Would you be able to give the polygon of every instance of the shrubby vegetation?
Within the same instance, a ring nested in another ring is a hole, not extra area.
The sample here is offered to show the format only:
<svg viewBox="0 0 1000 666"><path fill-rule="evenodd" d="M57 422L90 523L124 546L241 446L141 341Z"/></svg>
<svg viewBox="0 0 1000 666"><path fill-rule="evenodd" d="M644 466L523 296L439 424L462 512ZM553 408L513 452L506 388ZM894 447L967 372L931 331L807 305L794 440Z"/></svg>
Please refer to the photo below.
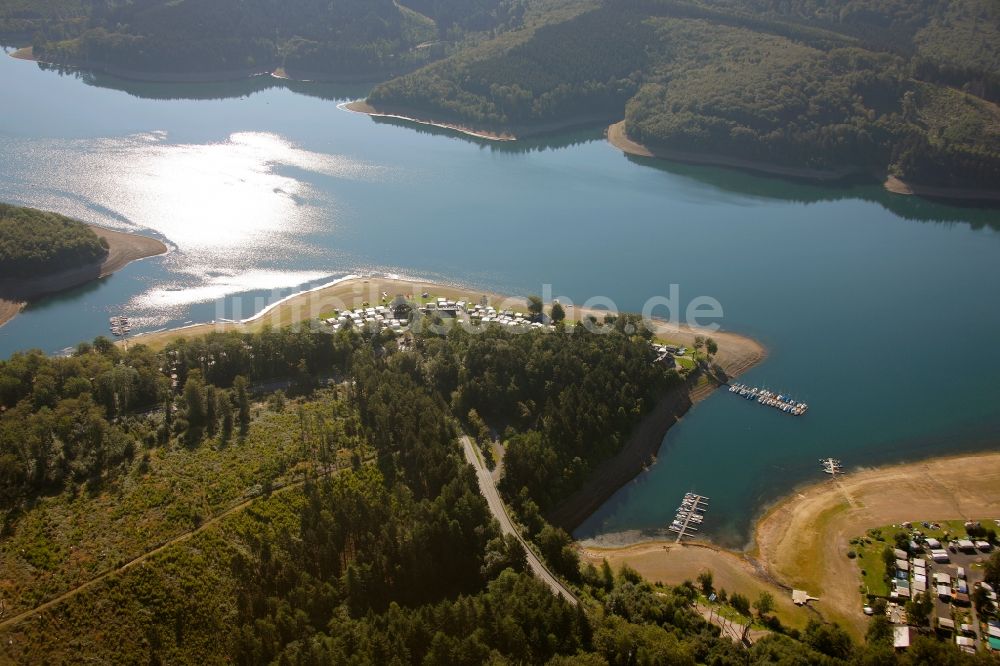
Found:
<svg viewBox="0 0 1000 666"><path fill-rule="evenodd" d="M97 263L103 260L108 254L107 243L83 223L55 213L29 208L18 207L0 203L0 278L22 278L43 275Z"/></svg>

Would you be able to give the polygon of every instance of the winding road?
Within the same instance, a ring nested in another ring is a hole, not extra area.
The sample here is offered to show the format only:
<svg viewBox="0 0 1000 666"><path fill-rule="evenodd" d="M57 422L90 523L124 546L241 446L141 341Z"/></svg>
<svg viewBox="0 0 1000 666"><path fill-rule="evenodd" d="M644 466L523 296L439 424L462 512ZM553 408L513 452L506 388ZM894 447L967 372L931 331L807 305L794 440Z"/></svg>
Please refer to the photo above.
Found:
<svg viewBox="0 0 1000 666"><path fill-rule="evenodd" d="M242 500L204 522L197 528L179 535L119 566L109 570L35 607L5 618L0 618L0 632L6 632L27 618L37 615L95 586L113 576L118 575L142 563L170 547L190 539L197 534L215 525L225 518L246 508L258 498L254 497ZM509 517L490 474L479 458L473 444L467 436L462 436L462 442L466 459L475 468L481 493L486 499L492 514L500 522L502 533L515 535L525 549L528 564L532 572L558 595L562 596L573 604L579 604L578 598L551 573L527 544ZM279 494L301 486L305 482L300 480L275 488L272 494ZM320 474L321 477L341 470L335 468Z"/></svg>
<svg viewBox="0 0 1000 666"><path fill-rule="evenodd" d="M527 562L532 573L552 589L553 593L564 598L575 605L579 603L578 598L553 574L549 570L524 540L520 532L514 525L502 501L489 471L485 466L479 456L476 448L468 436L463 435L461 439L466 460L475 468L481 494L485 497L491 512L499 523L503 534L513 534L523 546L527 557Z"/></svg>

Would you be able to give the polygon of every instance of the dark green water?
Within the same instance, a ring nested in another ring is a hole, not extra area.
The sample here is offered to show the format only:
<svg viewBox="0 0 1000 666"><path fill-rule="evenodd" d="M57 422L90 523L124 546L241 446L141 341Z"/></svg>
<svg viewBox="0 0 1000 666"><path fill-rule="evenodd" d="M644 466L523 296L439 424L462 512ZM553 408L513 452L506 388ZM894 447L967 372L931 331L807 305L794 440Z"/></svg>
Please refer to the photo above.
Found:
<svg viewBox="0 0 1000 666"><path fill-rule="evenodd" d="M713 498L705 530L721 543L742 544L760 507L804 481L821 478L817 458L834 455L852 467L997 446L1000 436L1000 311L1000 213L892 196L873 186L833 187L802 185L725 170L630 160L589 131L511 146L495 146L340 111L335 100L364 94L364 90L325 86L289 88L268 79L215 86L132 84L96 77L66 76L0 57L7 106L0 120L0 199L57 210L105 225L156 234L172 246L170 255L138 262L109 278L34 306L0 330L0 355L35 346L53 352L105 332L108 315L126 310L145 330L252 312L284 294L352 272L390 272L517 293L540 292L545 283L577 302L604 295L629 311L678 284L683 302L700 295L716 298L724 308L723 328L755 336L768 346L771 356L745 379L792 392L812 405L807 417L792 418L719 392L695 408L667 437L658 464L612 498L576 535L663 529L684 491L695 490Z"/></svg>

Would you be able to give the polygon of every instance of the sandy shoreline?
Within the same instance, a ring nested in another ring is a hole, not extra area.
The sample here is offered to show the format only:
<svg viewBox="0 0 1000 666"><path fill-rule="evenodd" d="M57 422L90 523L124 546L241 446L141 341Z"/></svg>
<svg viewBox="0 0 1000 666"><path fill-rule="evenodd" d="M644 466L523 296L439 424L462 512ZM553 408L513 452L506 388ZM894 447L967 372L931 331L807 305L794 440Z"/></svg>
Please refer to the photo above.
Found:
<svg viewBox="0 0 1000 666"><path fill-rule="evenodd" d="M388 118L450 130L476 138L491 141L512 141L569 130L604 125L608 120L607 115L589 116L582 116L558 122L546 123L527 126L512 126L503 131L496 131L474 128L459 122L429 119L422 116L421 112L401 107L384 108L380 109L374 107L365 100L358 100L338 105L342 109L375 117Z"/></svg>
<svg viewBox="0 0 1000 666"><path fill-rule="evenodd" d="M164 344L174 338L234 330L255 331L266 325L277 327L300 323L331 315L333 311L378 302L384 292L391 297L398 294L418 298L422 292L428 291L443 297L477 303L483 296L500 309L526 309L525 297L507 295L465 286L398 276L362 276L350 275L320 286L293 294L240 321L218 321L195 324L180 328L138 335L132 339L154 346ZM657 319L653 319L654 332L657 336L691 347L697 335L714 337L720 346L715 360L727 373L735 375L767 357L767 350L758 341L727 331L712 331ZM601 319L607 311L568 306L566 310L568 321L578 321L583 317L591 314Z"/></svg>
<svg viewBox="0 0 1000 666"><path fill-rule="evenodd" d="M341 108L351 112L377 117L391 118L450 130L481 139L493 141L514 141L517 137L511 133L497 133L475 129L455 123L433 121L417 118L414 114L400 110L400 111L379 110L362 100L357 100L352 102L337 105Z"/></svg>
<svg viewBox="0 0 1000 666"><path fill-rule="evenodd" d="M753 593L753 599L761 588L770 590L776 599L788 601L790 589L803 589L820 600L810 603L811 611L797 610L786 603L778 604L788 612L782 621L805 622L813 611L827 620L839 622L858 638L864 633L867 621L861 610L859 565L846 556L850 539L864 533L867 528L918 520L977 519L1000 518L1000 451L943 457L851 472L836 480L825 480L796 489L766 510L756 523L753 544L748 551L730 551L705 543L676 544L672 541L652 541L628 544L590 540L580 543L584 558L595 563L606 557L615 566L627 563L651 580L676 584L696 577L701 570L712 570L718 587Z"/></svg>
<svg viewBox="0 0 1000 666"><path fill-rule="evenodd" d="M796 607L792 602L790 591L760 575L753 560L742 553L725 550L712 544L694 542L679 544L671 540L656 540L618 547L610 547L589 542L580 543L582 559L599 567L605 558L616 571L626 564L651 581L674 585L689 581L695 582L702 571L711 571L715 590L726 590L728 596L738 592L753 601L764 591L769 592L775 600L776 606L775 612L783 624L801 629L815 614L813 610Z"/></svg>
<svg viewBox="0 0 1000 666"><path fill-rule="evenodd" d="M794 492L770 508L757 523L751 555L757 557L770 575L784 583L805 589L822 599L817 606L828 619L837 620L861 634L866 620L860 612L858 565L846 556L850 539L863 533L867 528L907 521L930 520L1000 518L1000 451L937 458L852 472L836 480L817 483Z"/></svg>
<svg viewBox="0 0 1000 666"><path fill-rule="evenodd" d="M893 176L889 176L882 186L888 191L897 194L963 201L973 201L995 203L1000 203L1000 192L975 189L965 189L936 187L913 184Z"/></svg>
<svg viewBox="0 0 1000 666"><path fill-rule="evenodd" d="M156 239L140 235L116 231L93 225L88 225L97 235L108 242L109 252L106 258L99 264L93 264L30 280L0 280L0 326L15 317L28 302L44 296L66 290L106 276L119 270L133 261L166 253L168 248L165 244Z"/></svg>

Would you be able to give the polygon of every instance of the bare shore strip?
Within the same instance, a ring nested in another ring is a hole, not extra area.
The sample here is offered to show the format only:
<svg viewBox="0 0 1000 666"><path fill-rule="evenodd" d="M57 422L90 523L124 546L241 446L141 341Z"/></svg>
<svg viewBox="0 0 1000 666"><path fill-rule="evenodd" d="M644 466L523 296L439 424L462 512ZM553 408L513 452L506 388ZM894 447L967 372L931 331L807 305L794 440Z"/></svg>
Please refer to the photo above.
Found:
<svg viewBox="0 0 1000 666"><path fill-rule="evenodd" d="M823 170L787 167L719 155L674 151L654 150L629 138L625 130L625 120L609 125L606 132L608 142L625 153L632 156L661 159L688 164L724 167L794 179L818 182L834 182L854 176L865 175L865 172L855 169ZM958 201L1000 202L1000 192L984 190L924 186L908 183L894 176L888 176L883 184L884 189L895 194L910 195Z"/></svg>
<svg viewBox="0 0 1000 666"><path fill-rule="evenodd" d="M721 155L675 151L654 150L629 138L625 130L625 120L610 125L607 129L607 138L610 143L627 154L639 157L662 159L689 164L726 167L789 178L823 182L837 181L859 173L856 169L823 170L804 168L787 167Z"/></svg>
<svg viewBox="0 0 1000 666"><path fill-rule="evenodd" d="M33 279L16 279L0 280L0 326L16 316L27 303L41 297L69 289L106 276L123 268L133 261L166 253L168 249L164 243L156 239L140 235L116 231L93 225L88 225L97 235L107 241L109 248L108 256L101 262Z"/></svg>
<svg viewBox="0 0 1000 666"><path fill-rule="evenodd" d="M518 138L512 133L498 133L482 130L478 130L459 124L421 119L410 113L402 110L394 111L377 109L362 99L339 105L344 110L376 117L390 118L450 130L481 139L492 141L513 141Z"/></svg>
<svg viewBox="0 0 1000 666"><path fill-rule="evenodd" d="M849 540L871 527L919 520L974 519L1000 517L1000 451L944 457L862 470L797 489L769 508L756 524L753 544L748 551L728 551L708 543L677 544L670 540L629 543L600 540L582 543L585 558L598 563L605 557L616 566L627 563L650 580L677 583L694 579L700 571L711 570L719 587L755 598L761 589L769 591L779 600L778 611L782 621L798 627L810 618L806 611L793 608L790 603L790 589L801 589L820 599L810 607L825 619L839 622L858 638L864 634L866 623L858 593L859 573L857 562L848 558Z"/></svg>
<svg viewBox="0 0 1000 666"><path fill-rule="evenodd" d="M502 131L496 131L476 128L460 123L443 120L436 120L424 117L422 113L414 110L400 107L386 108L377 108L371 105L365 99L338 105L342 109L375 117L390 118L421 125L425 125L449 130L486 141L509 142L569 130L603 125L609 120L605 114L589 116L579 116L561 121L527 126L512 126Z"/></svg>
<svg viewBox="0 0 1000 666"><path fill-rule="evenodd" d="M1000 192L984 190L971 189L946 188L926 186L909 183L894 176L889 176L884 183L884 187L887 191L904 195L914 195L922 197L966 201L976 201L1000 203Z"/></svg>

